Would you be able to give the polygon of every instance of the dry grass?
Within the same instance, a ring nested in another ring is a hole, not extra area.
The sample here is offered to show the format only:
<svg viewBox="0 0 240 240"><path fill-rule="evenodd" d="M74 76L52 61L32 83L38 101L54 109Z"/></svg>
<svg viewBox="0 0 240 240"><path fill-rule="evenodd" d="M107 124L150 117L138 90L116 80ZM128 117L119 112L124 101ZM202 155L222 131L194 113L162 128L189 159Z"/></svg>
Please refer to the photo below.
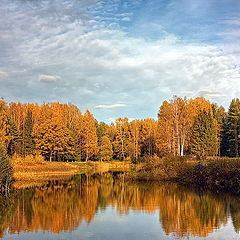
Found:
<svg viewBox="0 0 240 240"><path fill-rule="evenodd" d="M45 162L42 156L35 155L37 156L30 155L25 157L22 157L15 155L11 160L13 167L13 178L16 180L26 181L27 180L48 180L55 179L60 176L63 176L70 175L78 173L81 169L80 167L69 163L61 162Z"/></svg>
<svg viewBox="0 0 240 240"><path fill-rule="evenodd" d="M49 162L45 161L41 155L30 155L25 157L17 156L19 155L14 155L11 160L13 168L13 176L14 180L21 181L32 181L30 182L40 181L53 180L66 177L73 174L91 172L103 172L116 170L119 171L125 171L129 170L130 164L129 162L114 161L112 162L77 162L73 163L59 162Z"/></svg>
<svg viewBox="0 0 240 240"><path fill-rule="evenodd" d="M117 171L128 171L130 168L130 162L118 161L112 161L106 162L94 161L92 162L87 162L86 164L91 167L91 170L97 172Z"/></svg>

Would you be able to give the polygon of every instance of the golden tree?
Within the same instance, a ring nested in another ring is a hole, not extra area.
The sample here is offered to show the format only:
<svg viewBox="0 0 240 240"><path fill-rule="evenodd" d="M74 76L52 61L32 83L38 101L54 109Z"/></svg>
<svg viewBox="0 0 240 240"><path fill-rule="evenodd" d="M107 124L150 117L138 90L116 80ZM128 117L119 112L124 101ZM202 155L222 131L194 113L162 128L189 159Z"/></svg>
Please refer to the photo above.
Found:
<svg viewBox="0 0 240 240"><path fill-rule="evenodd" d="M49 119L45 120L42 124L36 125L34 130L35 134L35 138L36 146L37 150L39 150L41 154L51 161L54 160L58 160L64 158L64 155L73 154L73 140L70 134L70 132L68 128L59 121L60 120L55 118L53 119Z"/></svg>
<svg viewBox="0 0 240 240"><path fill-rule="evenodd" d="M99 153L101 161L103 160L104 161L108 161L112 159L113 152L112 147L112 145L108 136L106 135L104 136L102 136L100 146L100 151Z"/></svg>
<svg viewBox="0 0 240 240"><path fill-rule="evenodd" d="M88 111L84 114L81 128L80 141L82 153L82 157L87 161L92 157L97 154L99 150L98 146L98 142L96 126L96 122L92 114Z"/></svg>

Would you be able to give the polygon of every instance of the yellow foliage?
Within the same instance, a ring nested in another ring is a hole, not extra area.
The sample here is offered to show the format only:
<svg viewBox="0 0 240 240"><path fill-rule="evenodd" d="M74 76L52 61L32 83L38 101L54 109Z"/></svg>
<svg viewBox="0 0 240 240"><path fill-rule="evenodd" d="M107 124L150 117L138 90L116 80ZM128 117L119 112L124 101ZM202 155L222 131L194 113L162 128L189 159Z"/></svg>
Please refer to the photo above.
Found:
<svg viewBox="0 0 240 240"><path fill-rule="evenodd" d="M24 157L20 156L16 154L15 153L11 159L11 161L14 167L28 165L28 166L31 165L35 165L44 164L44 160L43 156L39 155L28 155Z"/></svg>

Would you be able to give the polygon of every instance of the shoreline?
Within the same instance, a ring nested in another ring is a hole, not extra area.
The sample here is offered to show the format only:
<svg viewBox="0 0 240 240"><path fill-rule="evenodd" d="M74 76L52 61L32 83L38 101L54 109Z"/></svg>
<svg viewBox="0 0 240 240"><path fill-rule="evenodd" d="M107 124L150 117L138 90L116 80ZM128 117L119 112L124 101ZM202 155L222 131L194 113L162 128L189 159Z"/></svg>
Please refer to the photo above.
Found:
<svg viewBox="0 0 240 240"><path fill-rule="evenodd" d="M146 163L146 162L141 165L135 167L135 169L128 173L124 174L123 179L127 181L140 182L149 182L153 181L158 182L170 182L179 184L187 187L191 187L200 188L205 190L225 192L229 192L235 195L240 195L240 159L219 158L215 159L202 161L203 165L198 166L198 161L193 161L185 157L177 157L171 158L160 159L150 162Z"/></svg>

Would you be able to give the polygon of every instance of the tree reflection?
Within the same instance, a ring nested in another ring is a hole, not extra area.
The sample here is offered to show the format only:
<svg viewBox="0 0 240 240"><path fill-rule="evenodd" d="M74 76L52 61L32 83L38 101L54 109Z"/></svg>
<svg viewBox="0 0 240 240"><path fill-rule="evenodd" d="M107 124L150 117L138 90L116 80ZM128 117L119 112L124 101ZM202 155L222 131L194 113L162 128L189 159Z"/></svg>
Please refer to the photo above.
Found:
<svg viewBox="0 0 240 240"><path fill-rule="evenodd" d="M173 184L142 184L124 183L109 173L103 174L96 174L92 176L82 175L76 176L69 180L60 180L48 182L41 186L19 189L8 197L0 196L0 238L3 238L5 228L11 233L17 233L23 231L36 231L40 230L49 231L56 233L63 231L71 231L75 229L84 221L90 224L98 211L103 211L109 206L116 207L118 214L129 214L130 210L138 212L142 211L149 214L159 211L161 225L167 235L174 233L179 237L191 235L194 236L204 237L226 223L230 213L237 232L240 228L240 205L236 198L228 197L217 198L205 193L197 193Z"/></svg>

